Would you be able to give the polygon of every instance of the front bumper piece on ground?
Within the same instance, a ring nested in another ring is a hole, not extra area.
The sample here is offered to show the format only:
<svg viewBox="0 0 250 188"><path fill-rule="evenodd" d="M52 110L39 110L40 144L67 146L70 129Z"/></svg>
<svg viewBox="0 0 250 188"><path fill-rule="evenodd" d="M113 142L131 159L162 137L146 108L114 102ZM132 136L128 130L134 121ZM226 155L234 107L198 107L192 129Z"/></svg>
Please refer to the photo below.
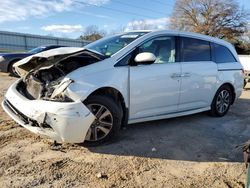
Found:
<svg viewBox="0 0 250 188"><path fill-rule="evenodd" d="M40 100L30 100L25 97L19 93L16 89L17 82L15 82L8 90L6 94L5 99L2 103L2 106L6 113L17 122L17 123L31 131L42 136L48 137L58 142L77 143L82 143L85 139L87 132L95 117L81 101L75 102L59 102Z"/></svg>

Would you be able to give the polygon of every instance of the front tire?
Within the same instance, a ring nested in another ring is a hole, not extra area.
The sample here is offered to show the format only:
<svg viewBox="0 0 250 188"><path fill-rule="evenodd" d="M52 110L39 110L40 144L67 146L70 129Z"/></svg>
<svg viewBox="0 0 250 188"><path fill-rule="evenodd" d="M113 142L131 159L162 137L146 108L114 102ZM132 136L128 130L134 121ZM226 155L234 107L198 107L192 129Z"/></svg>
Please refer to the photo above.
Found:
<svg viewBox="0 0 250 188"><path fill-rule="evenodd" d="M120 106L115 100L108 96L96 95L92 96L90 96L84 103L89 109L96 117L96 119L91 125L86 135L84 144L88 146L95 146L108 141L116 137L120 131L122 119L122 110Z"/></svg>
<svg viewBox="0 0 250 188"><path fill-rule="evenodd" d="M221 117L225 115L227 115L226 114L230 108L233 98L233 94L231 88L229 86L225 85L224 85L220 87L216 93L212 103L211 106L210 114L215 117Z"/></svg>

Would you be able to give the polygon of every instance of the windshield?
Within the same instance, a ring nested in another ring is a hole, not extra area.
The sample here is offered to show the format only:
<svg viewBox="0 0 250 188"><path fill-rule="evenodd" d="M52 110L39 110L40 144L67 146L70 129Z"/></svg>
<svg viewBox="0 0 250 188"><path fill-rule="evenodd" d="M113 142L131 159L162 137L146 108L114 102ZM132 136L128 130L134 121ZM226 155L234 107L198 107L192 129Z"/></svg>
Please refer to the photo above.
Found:
<svg viewBox="0 0 250 188"><path fill-rule="evenodd" d="M111 56L123 48L136 39L137 39L148 32L129 32L131 33L127 33L106 38L99 40L86 46L87 49L95 51L107 57L109 57Z"/></svg>
<svg viewBox="0 0 250 188"><path fill-rule="evenodd" d="M38 47L33 49L29 51L27 52L29 53L38 53L43 51L46 47Z"/></svg>

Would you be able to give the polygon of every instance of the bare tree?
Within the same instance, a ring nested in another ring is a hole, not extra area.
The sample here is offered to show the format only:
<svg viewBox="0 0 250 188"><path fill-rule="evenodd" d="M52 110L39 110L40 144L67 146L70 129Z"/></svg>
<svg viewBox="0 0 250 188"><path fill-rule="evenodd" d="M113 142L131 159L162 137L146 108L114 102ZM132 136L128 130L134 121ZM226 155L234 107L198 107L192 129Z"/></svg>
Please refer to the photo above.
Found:
<svg viewBox="0 0 250 188"><path fill-rule="evenodd" d="M80 39L91 41L94 41L99 39L105 36L106 34L107 33L103 30L101 30L95 25L91 25L87 27L86 26L84 33L83 31L83 35L80 36Z"/></svg>
<svg viewBox="0 0 250 188"><path fill-rule="evenodd" d="M195 32L226 39L232 42L246 31L246 27L249 16L247 12L240 8L236 0L176 0L171 20L170 28L174 29Z"/></svg>

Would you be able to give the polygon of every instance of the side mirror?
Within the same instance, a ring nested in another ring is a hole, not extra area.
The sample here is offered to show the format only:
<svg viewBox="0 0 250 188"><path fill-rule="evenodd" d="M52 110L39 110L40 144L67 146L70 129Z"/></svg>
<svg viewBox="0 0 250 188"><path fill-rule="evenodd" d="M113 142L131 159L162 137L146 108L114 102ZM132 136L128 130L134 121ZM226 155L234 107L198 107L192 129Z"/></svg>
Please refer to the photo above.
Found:
<svg viewBox="0 0 250 188"><path fill-rule="evenodd" d="M137 64L151 64L155 62L156 58L156 56L152 53L146 52L142 52L144 53L140 53L137 55L136 56L134 60Z"/></svg>

